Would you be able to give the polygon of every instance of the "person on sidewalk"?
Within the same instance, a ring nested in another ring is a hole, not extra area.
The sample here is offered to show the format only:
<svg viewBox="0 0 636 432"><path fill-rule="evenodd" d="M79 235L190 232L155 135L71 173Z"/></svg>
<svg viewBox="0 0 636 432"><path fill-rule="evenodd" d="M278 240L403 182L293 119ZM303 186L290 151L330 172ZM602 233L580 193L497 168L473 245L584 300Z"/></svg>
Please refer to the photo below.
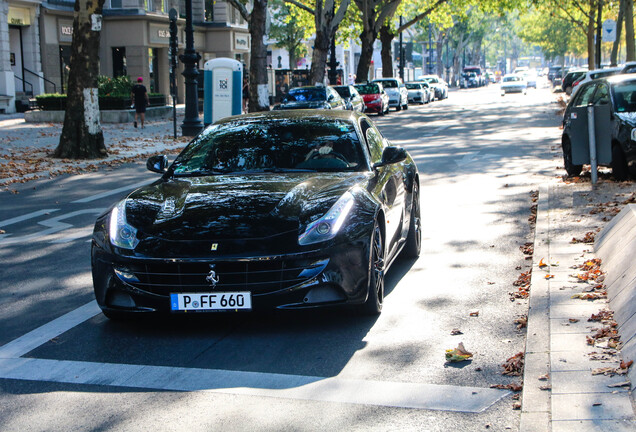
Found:
<svg viewBox="0 0 636 432"><path fill-rule="evenodd" d="M138 123L137 123L139 115L141 123L141 128L144 128L146 107L149 102L148 92L146 88L143 84L143 78L139 77L136 84L132 87L131 96L131 101L135 108L135 114L134 127L137 128Z"/></svg>

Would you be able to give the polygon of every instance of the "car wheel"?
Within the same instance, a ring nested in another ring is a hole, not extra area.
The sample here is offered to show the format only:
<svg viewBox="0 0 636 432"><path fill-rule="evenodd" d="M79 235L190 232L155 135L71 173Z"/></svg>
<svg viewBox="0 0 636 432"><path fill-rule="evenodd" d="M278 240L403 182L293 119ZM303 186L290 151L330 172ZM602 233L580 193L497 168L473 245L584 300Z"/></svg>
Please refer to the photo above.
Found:
<svg viewBox="0 0 636 432"><path fill-rule="evenodd" d="M401 111L402 109L402 105L399 103L396 107L396 111Z"/></svg>
<svg viewBox="0 0 636 432"><path fill-rule="evenodd" d="M409 106L408 107L408 103L407 103L403 105L403 109L406 110L408 110Z"/></svg>
<svg viewBox="0 0 636 432"><path fill-rule="evenodd" d="M572 177L580 175L582 169L582 165L574 165L572 162L572 154L571 143L568 137L564 137L562 143L563 154L564 162L565 169L568 175Z"/></svg>
<svg viewBox="0 0 636 432"><path fill-rule="evenodd" d="M569 97L572 93L572 86L567 86L565 89L565 92Z"/></svg>
<svg viewBox="0 0 636 432"><path fill-rule="evenodd" d="M384 270L385 262L383 238L381 229L377 221L375 221L371 241L371 249L369 267L370 265L370 271L368 287L368 297L362 308L363 312L368 315L378 315L381 313L384 299Z"/></svg>
<svg viewBox="0 0 636 432"><path fill-rule="evenodd" d="M615 143L612 147L612 159L611 163L612 173L615 179L619 181L626 181L629 177L629 170L624 153L623 153L622 149L618 143Z"/></svg>
<svg viewBox="0 0 636 432"><path fill-rule="evenodd" d="M421 228L420 207L419 186L417 182L414 182L412 196L411 220L410 221L408 234L406 244L403 251L403 256L408 259L413 259L419 257L421 249Z"/></svg>

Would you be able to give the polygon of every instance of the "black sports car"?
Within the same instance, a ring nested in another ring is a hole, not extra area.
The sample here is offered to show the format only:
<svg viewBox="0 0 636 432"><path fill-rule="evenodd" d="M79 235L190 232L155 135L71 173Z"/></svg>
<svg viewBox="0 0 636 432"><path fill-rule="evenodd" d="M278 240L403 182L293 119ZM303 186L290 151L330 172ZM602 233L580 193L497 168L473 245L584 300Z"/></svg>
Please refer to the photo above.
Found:
<svg viewBox="0 0 636 432"><path fill-rule="evenodd" d="M170 166L165 156L150 157L147 167L163 176L153 184L136 190L97 220L92 241L92 270L96 299L105 314L112 318L138 312L193 312L236 311L275 308L291 309L354 303L369 314L380 313L383 304L385 272L401 251L410 258L420 255L420 218L419 179L416 165L404 149L390 145L366 115L349 111L299 110L252 114L226 118L208 127L187 146Z"/></svg>

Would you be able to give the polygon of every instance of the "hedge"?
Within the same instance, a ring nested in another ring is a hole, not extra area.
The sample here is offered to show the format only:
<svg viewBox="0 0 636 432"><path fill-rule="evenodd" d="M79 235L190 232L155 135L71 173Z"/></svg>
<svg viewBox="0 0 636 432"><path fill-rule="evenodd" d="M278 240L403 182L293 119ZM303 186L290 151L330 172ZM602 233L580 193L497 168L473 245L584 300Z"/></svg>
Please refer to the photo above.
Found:
<svg viewBox="0 0 636 432"><path fill-rule="evenodd" d="M46 111L65 110L66 108L66 94L43 94L35 97L39 108ZM99 106L100 110L122 110L131 109L131 101L130 96L123 96L99 96ZM166 99L165 95L157 93L149 93L149 106L162 106L166 105Z"/></svg>

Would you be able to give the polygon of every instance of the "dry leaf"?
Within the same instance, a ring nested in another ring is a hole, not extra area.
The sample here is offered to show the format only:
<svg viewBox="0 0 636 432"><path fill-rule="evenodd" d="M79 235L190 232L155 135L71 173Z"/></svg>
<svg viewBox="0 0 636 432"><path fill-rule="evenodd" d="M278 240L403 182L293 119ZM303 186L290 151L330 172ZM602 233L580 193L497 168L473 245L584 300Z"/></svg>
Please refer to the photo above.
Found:
<svg viewBox="0 0 636 432"><path fill-rule="evenodd" d="M549 374L545 374L543 375L539 377L538 376L538 380L543 381L547 381L549 378Z"/></svg>
<svg viewBox="0 0 636 432"><path fill-rule="evenodd" d="M464 333L460 330L456 328L455 328L451 331L451 335L460 335Z"/></svg>
<svg viewBox="0 0 636 432"><path fill-rule="evenodd" d="M490 388L503 389L511 390L517 392L521 391L524 387L520 384L515 383L511 383L509 384L501 384L491 385Z"/></svg>
<svg viewBox="0 0 636 432"><path fill-rule="evenodd" d="M462 341L460 342L457 348L453 349L446 350L445 357L448 362L457 362L466 361L472 358L473 354L467 351L464 346Z"/></svg>
<svg viewBox="0 0 636 432"><path fill-rule="evenodd" d="M469 316L473 317L477 317L479 316L479 312L478 310L474 310L469 313Z"/></svg>
<svg viewBox="0 0 636 432"><path fill-rule="evenodd" d="M547 263L546 265L543 258L541 258L538 265L539 267L540 268L547 267Z"/></svg>

